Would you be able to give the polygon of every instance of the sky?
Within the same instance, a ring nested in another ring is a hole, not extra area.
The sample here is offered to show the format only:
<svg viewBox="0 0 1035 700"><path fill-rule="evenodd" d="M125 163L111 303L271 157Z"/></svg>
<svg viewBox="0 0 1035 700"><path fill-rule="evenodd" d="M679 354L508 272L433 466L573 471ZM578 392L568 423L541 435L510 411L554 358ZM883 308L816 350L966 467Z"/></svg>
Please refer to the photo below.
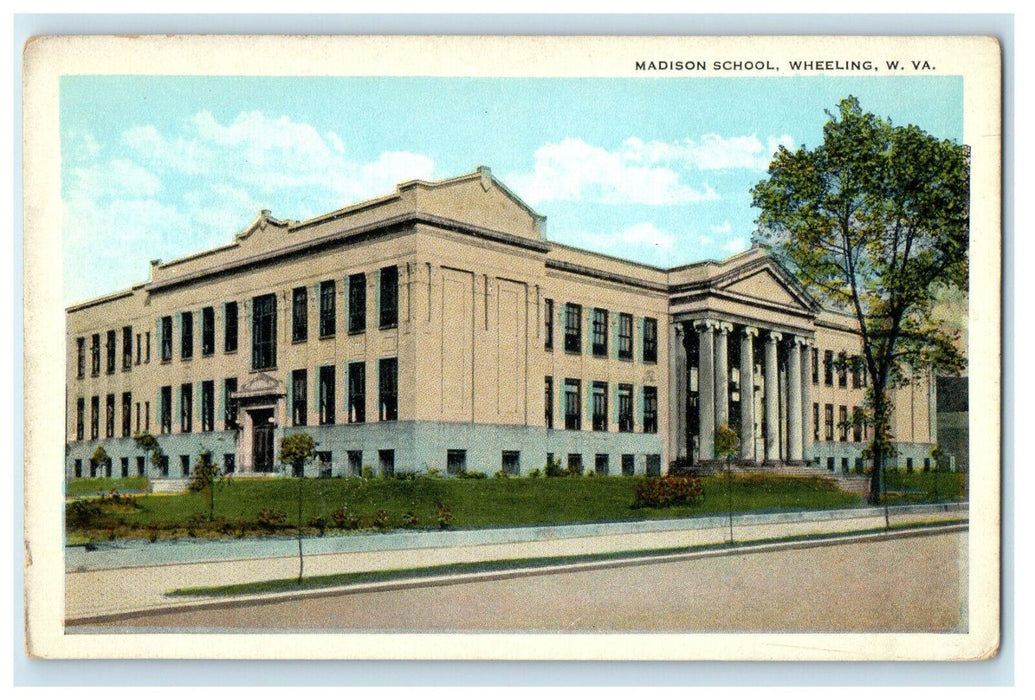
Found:
<svg viewBox="0 0 1035 700"><path fill-rule="evenodd" d="M777 147L818 146L828 111L849 94L859 98L862 108L900 125L915 124L938 137L963 142L962 79L952 76L869 77L538 79L429 78L64 76L60 86L61 174L64 298L66 305L123 289L147 280L150 259L167 260L231 242L265 208L276 218L301 220L391 191L398 182L453 178L483 165L547 220L547 239L663 267L725 257L748 248L758 211L751 207L750 188L763 178Z"/></svg>

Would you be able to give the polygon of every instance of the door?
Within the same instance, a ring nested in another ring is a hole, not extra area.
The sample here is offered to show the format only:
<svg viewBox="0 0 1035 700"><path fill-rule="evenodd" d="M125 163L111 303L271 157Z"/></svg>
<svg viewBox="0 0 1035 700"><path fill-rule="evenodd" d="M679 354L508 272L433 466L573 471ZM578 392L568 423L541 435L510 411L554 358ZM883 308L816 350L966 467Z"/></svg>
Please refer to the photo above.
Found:
<svg viewBox="0 0 1035 700"><path fill-rule="evenodd" d="M259 472L273 472L274 451L273 440L274 435L273 410L268 409L252 411L254 458L254 471Z"/></svg>

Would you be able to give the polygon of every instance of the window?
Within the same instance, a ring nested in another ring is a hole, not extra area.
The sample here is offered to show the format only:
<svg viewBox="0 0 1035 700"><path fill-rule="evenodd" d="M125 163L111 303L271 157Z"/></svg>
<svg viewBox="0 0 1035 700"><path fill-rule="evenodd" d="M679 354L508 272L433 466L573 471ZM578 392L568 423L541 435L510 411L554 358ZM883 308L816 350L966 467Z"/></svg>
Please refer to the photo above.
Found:
<svg viewBox="0 0 1035 700"><path fill-rule="evenodd" d="M214 430L214 382L210 380L201 382L201 430L204 432L210 432Z"/></svg>
<svg viewBox="0 0 1035 700"><path fill-rule="evenodd" d="M238 427L238 412L237 399L232 396L238 391L238 383L237 378L226 378L224 381L224 430L236 430Z"/></svg>
<svg viewBox="0 0 1035 700"><path fill-rule="evenodd" d="M646 317L644 318L643 349L643 362L648 363L657 363L657 319Z"/></svg>
<svg viewBox="0 0 1035 700"><path fill-rule="evenodd" d="M544 392L545 420L545 424L548 429L554 428L554 398L553 379L550 375L545 377Z"/></svg>
<svg viewBox="0 0 1035 700"><path fill-rule="evenodd" d="M847 407L845 406L840 406L838 414L839 438L842 442L847 441L848 437L848 429L849 425Z"/></svg>
<svg viewBox="0 0 1035 700"><path fill-rule="evenodd" d="M99 434L99 397L94 395L91 399L91 431L90 429L91 439L97 439Z"/></svg>
<svg viewBox="0 0 1035 700"><path fill-rule="evenodd" d="M123 370L130 370L133 363L133 335L131 326L125 326L123 329L123 349L122 358L123 356L122 366Z"/></svg>
<svg viewBox="0 0 1035 700"><path fill-rule="evenodd" d="M859 443L862 439L862 427L863 417L861 409L858 407L853 407L852 412L852 440Z"/></svg>
<svg viewBox="0 0 1035 700"><path fill-rule="evenodd" d="M93 334L91 338L91 372L92 376L97 376L100 371L100 334Z"/></svg>
<svg viewBox="0 0 1035 700"><path fill-rule="evenodd" d="M842 352L838 354L838 365L837 369L838 375L838 387L847 387L847 382L848 362L846 353Z"/></svg>
<svg viewBox="0 0 1035 700"><path fill-rule="evenodd" d="M139 365L141 362L141 346L142 348L141 339L141 333L136 333L136 349L135 364Z"/></svg>
<svg viewBox="0 0 1035 700"><path fill-rule="evenodd" d="M108 394L106 397L105 435L108 439L114 437L115 433L115 394Z"/></svg>
<svg viewBox="0 0 1035 700"><path fill-rule="evenodd" d="M565 392L564 396L565 414L565 429L570 430L581 430L581 389L580 380L576 379L565 379Z"/></svg>
<svg viewBox="0 0 1035 700"><path fill-rule="evenodd" d="M168 455L159 455L159 472L160 476L164 477L168 477L169 473L169 459Z"/></svg>
<svg viewBox="0 0 1035 700"><path fill-rule="evenodd" d="M379 420L384 421L392 421L397 420L397 358L384 358L379 360Z"/></svg>
<svg viewBox="0 0 1035 700"><path fill-rule="evenodd" d="M350 275L348 282L349 305L348 312L348 333L360 333L365 331L366 325L366 282L364 272Z"/></svg>
<svg viewBox="0 0 1035 700"><path fill-rule="evenodd" d="M633 476L635 473L635 454L621 454L621 471L623 476Z"/></svg>
<svg viewBox="0 0 1035 700"><path fill-rule="evenodd" d="M180 455L181 471L181 475L185 477L189 476L190 472L190 459L189 455Z"/></svg>
<svg viewBox="0 0 1035 700"><path fill-rule="evenodd" d="M236 468L236 455L232 453L227 453L223 455L223 469L224 473L231 474L235 472Z"/></svg>
<svg viewBox="0 0 1035 700"><path fill-rule="evenodd" d="M657 433L658 429L658 417L657 388L652 386L645 386L643 390L644 402L643 433Z"/></svg>
<svg viewBox="0 0 1035 700"><path fill-rule="evenodd" d="M188 383L181 384L180 398L181 430L182 433L188 433L192 432L193 409L193 391L192 384Z"/></svg>
<svg viewBox="0 0 1035 700"><path fill-rule="evenodd" d="M609 455L605 453L599 453L595 455L594 468L595 473L599 476L607 476L609 473Z"/></svg>
<svg viewBox="0 0 1035 700"><path fill-rule="evenodd" d="M336 319L335 300L336 286L334 280L330 280L321 282L320 289L320 304L319 333L321 337L330 337L335 335L336 331Z"/></svg>
<svg viewBox="0 0 1035 700"><path fill-rule="evenodd" d="M834 469L834 458L832 457L828 457L826 463L827 470L832 472Z"/></svg>
<svg viewBox="0 0 1035 700"><path fill-rule="evenodd" d="M164 386L160 388L159 414L160 430L162 434L171 432L172 409L171 406L171 386Z"/></svg>
<svg viewBox="0 0 1035 700"><path fill-rule="evenodd" d="M258 370L275 368L276 364L276 298L274 294L268 294L253 298L252 327L252 368Z"/></svg>
<svg viewBox="0 0 1035 700"><path fill-rule="evenodd" d="M380 295L379 324L381 329L393 328L397 326L398 316L398 266L390 266L380 269L380 282L379 287Z"/></svg>
<svg viewBox="0 0 1035 700"><path fill-rule="evenodd" d="M581 317L582 307L577 304L568 303L565 307L565 352L577 353L581 352Z"/></svg>
<svg viewBox="0 0 1035 700"><path fill-rule="evenodd" d="M621 313L619 316L618 341L618 358L622 360L633 360L633 318L631 314Z"/></svg>
<svg viewBox="0 0 1035 700"><path fill-rule="evenodd" d="M842 473L848 473L849 466L848 457L841 457L841 469Z"/></svg>
<svg viewBox="0 0 1035 700"><path fill-rule="evenodd" d="M454 475L460 474L466 472L466 450L460 449L449 449L447 452L447 458L446 462L447 470L447 474Z"/></svg>
<svg viewBox="0 0 1035 700"><path fill-rule="evenodd" d="M824 353L824 385L829 386L833 386L833 352L827 349Z"/></svg>
<svg viewBox="0 0 1035 700"><path fill-rule="evenodd" d="M825 404L824 409L824 424L825 422L824 439L827 441L833 441L834 437L833 426L833 404Z"/></svg>
<svg viewBox="0 0 1035 700"><path fill-rule="evenodd" d="M293 290L292 315L292 342L303 342L307 340L308 332L308 296L306 287L298 287Z"/></svg>
<svg viewBox="0 0 1035 700"><path fill-rule="evenodd" d="M227 302L224 306L224 352L236 352L238 345L238 306L237 302Z"/></svg>
<svg viewBox="0 0 1035 700"><path fill-rule="evenodd" d="M181 341L181 359L185 360L193 358L193 314L190 312L182 312L180 321Z"/></svg>
<svg viewBox="0 0 1035 700"><path fill-rule="evenodd" d="M132 397L131 392L122 392L122 399L121 424L121 433L122 437L130 437L132 433Z"/></svg>
<svg viewBox="0 0 1035 700"><path fill-rule="evenodd" d="M214 354L215 340L215 316L213 307L204 307L202 310L202 355L207 356Z"/></svg>
<svg viewBox="0 0 1035 700"><path fill-rule="evenodd" d="M115 357L116 347L116 333L113 329L106 332L106 374L114 374L116 361Z"/></svg>
<svg viewBox="0 0 1035 700"><path fill-rule="evenodd" d="M356 450L351 450L347 452L347 457L349 476L358 477L362 476L362 451Z"/></svg>
<svg viewBox="0 0 1035 700"><path fill-rule="evenodd" d="M85 400L82 396L76 399L76 440L83 440L84 435L85 411Z"/></svg>
<svg viewBox="0 0 1035 700"><path fill-rule="evenodd" d="M335 368L332 364L328 366L323 366L319 368L319 423L322 425L334 424L335 420Z"/></svg>
<svg viewBox="0 0 1035 700"><path fill-rule="evenodd" d="M74 459L74 478L82 478L82 459Z"/></svg>
<svg viewBox="0 0 1035 700"><path fill-rule="evenodd" d="M307 370L302 369L292 371L292 380L291 384L292 390L291 400L292 408L292 425L297 426L305 426L307 423Z"/></svg>
<svg viewBox="0 0 1035 700"><path fill-rule="evenodd" d="M172 316L164 316L161 320L161 358L162 362L169 362L172 358L173 339L172 326Z"/></svg>
<svg viewBox="0 0 1035 700"><path fill-rule="evenodd" d="M596 307L593 311L592 332L592 355L607 357L608 311Z"/></svg>
<svg viewBox="0 0 1035 700"><path fill-rule="evenodd" d="M129 457L123 457L120 459L121 475L124 478L129 476Z"/></svg>
<svg viewBox="0 0 1035 700"><path fill-rule="evenodd" d="M506 451L502 451L501 462L501 467L504 473L509 475L516 476L520 474L520 451Z"/></svg>
<svg viewBox="0 0 1035 700"><path fill-rule="evenodd" d="M620 384L618 387L618 426L620 432L632 432L634 429L633 404L633 386L630 384Z"/></svg>
<svg viewBox="0 0 1035 700"><path fill-rule="evenodd" d="M137 476L144 476L145 472L145 457L141 456L136 456L136 470Z"/></svg>
<svg viewBox="0 0 1035 700"><path fill-rule="evenodd" d="M80 337L76 339L77 347L77 378L84 378L85 368L85 338Z"/></svg>
<svg viewBox="0 0 1035 700"><path fill-rule="evenodd" d="M661 474L661 454L648 454L646 457L645 471L648 476L657 476Z"/></svg>
<svg viewBox="0 0 1035 700"><path fill-rule="evenodd" d="M140 427L141 425L141 406L140 402L136 402L135 407L135 433L140 433L141 429Z"/></svg>
<svg viewBox="0 0 1035 700"><path fill-rule="evenodd" d="M144 408L145 427L144 429L145 433L150 431L150 405L149 401L145 401Z"/></svg>
<svg viewBox="0 0 1035 700"><path fill-rule="evenodd" d="M355 362L348 365L348 423L365 423L366 388L365 369L365 362Z"/></svg>
<svg viewBox="0 0 1035 700"><path fill-rule="evenodd" d="M607 394L608 386L606 382L593 382L592 387L592 425L594 431L607 431L608 427L608 407Z"/></svg>
<svg viewBox="0 0 1035 700"><path fill-rule="evenodd" d="M378 453L380 475L384 478L386 478L394 476L394 450L379 450Z"/></svg>
<svg viewBox="0 0 1035 700"><path fill-rule="evenodd" d="M149 363L151 354L151 338L150 331L145 331L146 350L146 354L145 363Z"/></svg>
<svg viewBox="0 0 1035 700"><path fill-rule="evenodd" d="M582 455L578 453L568 453L568 464L567 466L569 474L582 474L584 470L583 464Z"/></svg>
<svg viewBox="0 0 1035 700"><path fill-rule="evenodd" d="M331 478L333 471L333 453L330 451L318 451L316 454L316 458L319 468L319 478Z"/></svg>
<svg viewBox="0 0 1035 700"><path fill-rule="evenodd" d="M819 380L819 356L815 349L811 349L810 352L812 368L812 383L818 386Z"/></svg>
<svg viewBox="0 0 1035 700"><path fill-rule="evenodd" d="M554 346L554 300L547 298L545 301L545 310L544 308L545 321L544 336L545 334L544 349L548 351L552 351Z"/></svg>
<svg viewBox="0 0 1035 700"><path fill-rule="evenodd" d="M819 404L814 402L812 407L813 427L813 441L819 441L820 431Z"/></svg>

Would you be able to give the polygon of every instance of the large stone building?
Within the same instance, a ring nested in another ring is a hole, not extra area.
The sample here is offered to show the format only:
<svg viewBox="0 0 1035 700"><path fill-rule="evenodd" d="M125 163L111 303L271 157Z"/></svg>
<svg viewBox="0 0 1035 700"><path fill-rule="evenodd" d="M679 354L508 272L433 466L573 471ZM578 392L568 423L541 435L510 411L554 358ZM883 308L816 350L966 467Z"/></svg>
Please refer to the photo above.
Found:
<svg viewBox="0 0 1035 700"><path fill-rule="evenodd" d="M782 267L757 247L729 258L663 269L549 242L544 236L544 220L484 169L441 182L404 182L392 194L299 222L278 220L266 210L228 245L170 261L153 261L148 282L67 309L67 477L94 474L91 456L103 444L110 474L182 477L206 449L228 470L243 474L275 471L279 437L302 429L314 435L320 455L312 474L333 475L423 470L527 473L552 459L608 474L659 473L674 459L709 460L715 428L727 422L743 436L740 460L762 464L807 462L827 471L858 467L869 430L852 419L864 402L866 375L855 361L861 349L852 318L821 308ZM927 461L935 431L931 381L921 377L895 396L894 429L901 464ZM153 466L133 437L146 432L157 437L162 454Z"/></svg>

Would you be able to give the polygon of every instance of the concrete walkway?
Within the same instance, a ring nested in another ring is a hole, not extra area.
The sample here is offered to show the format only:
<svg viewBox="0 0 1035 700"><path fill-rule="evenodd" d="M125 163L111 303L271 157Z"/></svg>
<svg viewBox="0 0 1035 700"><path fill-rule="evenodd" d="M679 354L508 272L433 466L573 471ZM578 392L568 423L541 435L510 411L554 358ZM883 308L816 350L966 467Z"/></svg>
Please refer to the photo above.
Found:
<svg viewBox="0 0 1035 700"><path fill-rule="evenodd" d="M729 518L719 516L693 519L415 533L411 532L308 538L303 541L306 576L521 558L561 556L682 547L723 543L729 539ZM181 587L222 585L294 577L298 574L297 540L287 538L204 542L134 543L87 552L81 547L69 547L66 556L66 619L75 621L195 603L192 599L166 597L164 592ZM734 515L734 537L739 542L800 535L850 532L884 527L883 508L859 508L830 511ZM936 522L968 517L966 503L931 506L905 506L888 509L891 523Z"/></svg>

